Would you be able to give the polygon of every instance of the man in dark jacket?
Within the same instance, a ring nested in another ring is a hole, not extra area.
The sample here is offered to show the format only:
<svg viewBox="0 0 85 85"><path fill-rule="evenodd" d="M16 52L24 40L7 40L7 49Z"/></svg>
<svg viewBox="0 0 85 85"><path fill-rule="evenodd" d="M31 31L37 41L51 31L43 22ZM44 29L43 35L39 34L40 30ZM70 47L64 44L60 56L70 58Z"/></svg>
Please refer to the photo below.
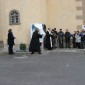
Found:
<svg viewBox="0 0 85 85"><path fill-rule="evenodd" d="M54 30L53 28L51 32L52 36L51 34L52 38L52 49L56 48L55 47L55 42L56 44L55 39L55 35Z"/></svg>
<svg viewBox="0 0 85 85"><path fill-rule="evenodd" d="M76 48L76 41L75 43L76 38L75 40L76 31L74 31L73 38L73 48Z"/></svg>
<svg viewBox="0 0 85 85"><path fill-rule="evenodd" d="M9 29L8 33L9 31L8 36L8 41L9 49L8 47L9 54L14 54L13 51L14 40L15 38L12 32L12 29Z"/></svg>
<svg viewBox="0 0 85 85"><path fill-rule="evenodd" d="M65 34L65 38L66 48L70 48L70 31L69 33L67 28L66 30Z"/></svg>
<svg viewBox="0 0 85 85"><path fill-rule="evenodd" d="M57 48L57 38L58 32L57 34L56 28L54 28L55 40L55 48Z"/></svg>
<svg viewBox="0 0 85 85"><path fill-rule="evenodd" d="M63 48L63 42L64 32L63 34L62 30L61 28L59 34L58 32L59 43L59 47L62 48Z"/></svg>

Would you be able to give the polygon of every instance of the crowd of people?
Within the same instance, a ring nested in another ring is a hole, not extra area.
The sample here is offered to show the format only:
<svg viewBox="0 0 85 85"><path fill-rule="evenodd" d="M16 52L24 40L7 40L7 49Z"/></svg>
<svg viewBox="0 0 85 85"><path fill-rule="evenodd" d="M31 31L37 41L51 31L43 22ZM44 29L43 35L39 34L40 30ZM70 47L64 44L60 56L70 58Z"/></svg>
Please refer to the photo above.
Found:
<svg viewBox="0 0 85 85"><path fill-rule="evenodd" d="M61 28L59 32L57 32L55 27L54 29L48 28L48 31L46 33L46 41L45 39L46 43L45 47L49 50L51 50L58 47L57 41L59 44L59 48L64 48L64 44L65 44L65 48L73 48L71 47L81 49L85 48L85 30L82 30L82 32L76 31L74 31L74 34L71 34L67 28L65 34L62 30Z"/></svg>
<svg viewBox="0 0 85 85"><path fill-rule="evenodd" d="M74 47L72 48L84 49L85 47L85 30L82 30L82 32L76 31L74 31L74 34L71 34L67 28L65 34L62 30L61 28L59 32L57 32L55 27L54 29L48 28L47 33L46 31L46 35L44 41L44 47L48 49L49 50L50 50L54 49L58 47L58 42L59 44L59 48L64 48L64 43L65 45L66 48L70 48ZM37 29L36 29L33 34L32 37L31 42L30 40L29 51L33 54L35 53L33 52L38 52L40 55L41 53L40 45L41 46L39 39L42 38L43 35L39 34L39 30ZM9 54L14 54L13 51L14 40L15 38L12 32L12 29L9 29L8 34L8 43L9 47L8 50Z"/></svg>
<svg viewBox="0 0 85 85"><path fill-rule="evenodd" d="M65 34L62 30L61 28L59 32L57 32L55 27L54 29L48 28L47 33L46 31L46 35L44 41L44 47L48 49L49 50L51 50L57 48L59 45L59 48L65 48L63 47L68 48L73 48L71 47L81 49L85 48L85 30L82 30L82 32L76 31L74 31L74 34L71 34L67 28ZM33 55L35 51L36 52L40 52L38 53L41 54L40 47L40 43L39 38L42 38L43 35L40 35L38 31L40 30L35 30L32 37L29 49L30 53L31 51ZM36 32L36 36L34 35Z"/></svg>

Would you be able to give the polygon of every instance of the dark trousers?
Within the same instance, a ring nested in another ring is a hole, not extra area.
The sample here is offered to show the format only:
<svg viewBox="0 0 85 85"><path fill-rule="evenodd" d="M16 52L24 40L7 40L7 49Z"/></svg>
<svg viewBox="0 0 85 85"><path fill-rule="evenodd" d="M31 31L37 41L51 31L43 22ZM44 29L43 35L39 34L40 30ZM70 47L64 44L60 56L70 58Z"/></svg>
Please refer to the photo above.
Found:
<svg viewBox="0 0 85 85"><path fill-rule="evenodd" d="M54 49L55 47L55 43L56 45L55 39L52 39L52 45Z"/></svg>
<svg viewBox="0 0 85 85"><path fill-rule="evenodd" d="M73 42L73 48L76 48L76 44L77 43Z"/></svg>
<svg viewBox="0 0 85 85"><path fill-rule="evenodd" d="M66 48L70 48L70 41L66 41Z"/></svg>
<svg viewBox="0 0 85 85"><path fill-rule="evenodd" d="M81 49L84 49L85 47L85 41L82 41L81 44Z"/></svg>
<svg viewBox="0 0 85 85"><path fill-rule="evenodd" d="M41 54L41 50L39 50L38 53ZM32 51L32 54L34 54L34 51Z"/></svg>
<svg viewBox="0 0 85 85"><path fill-rule="evenodd" d="M76 43L76 45L78 48L79 50L80 48L80 43Z"/></svg>
<svg viewBox="0 0 85 85"><path fill-rule="evenodd" d="M59 47L62 48L63 48L63 38L61 41L59 38Z"/></svg>
<svg viewBox="0 0 85 85"><path fill-rule="evenodd" d="M8 48L9 54L13 54L13 45L9 45L9 50Z"/></svg>

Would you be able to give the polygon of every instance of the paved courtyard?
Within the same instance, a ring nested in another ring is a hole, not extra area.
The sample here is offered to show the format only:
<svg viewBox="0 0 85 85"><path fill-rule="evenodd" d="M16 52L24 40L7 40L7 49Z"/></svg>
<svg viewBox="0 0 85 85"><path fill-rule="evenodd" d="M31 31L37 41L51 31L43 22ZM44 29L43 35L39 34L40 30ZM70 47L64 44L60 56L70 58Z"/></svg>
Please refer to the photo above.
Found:
<svg viewBox="0 0 85 85"><path fill-rule="evenodd" d="M85 85L85 53L80 51L76 52L75 50L74 52L71 50L65 52L61 51L54 50L52 51L47 51L42 54L41 55L36 53L37 54L32 55L28 53L20 53L22 54L17 53L13 55L9 55L6 53L0 54L0 85Z"/></svg>

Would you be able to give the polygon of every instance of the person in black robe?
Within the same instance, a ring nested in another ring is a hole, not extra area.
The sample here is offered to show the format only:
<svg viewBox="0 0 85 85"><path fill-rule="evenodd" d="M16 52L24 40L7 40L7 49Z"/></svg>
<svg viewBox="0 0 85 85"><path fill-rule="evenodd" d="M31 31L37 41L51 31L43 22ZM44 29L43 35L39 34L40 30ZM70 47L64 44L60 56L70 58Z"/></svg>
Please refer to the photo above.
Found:
<svg viewBox="0 0 85 85"><path fill-rule="evenodd" d="M34 52L39 52L39 54L41 54L40 45L39 37L40 38L42 38L42 35L38 34L38 30L35 30L32 36L31 43L30 41L29 51L33 53L31 54L34 54Z"/></svg>
<svg viewBox="0 0 85 85"><path fill-rule="evenodd" d="M13 51L14 40L15 38L12 32L12 29L9 29L8 34L8 46L9 44L8 53L10 54L14 54Z"/></svg>
<svg viewBox="0 0 85 85"><path fill-rule="evenodd" d="M55 34L54 29L52 29L51 33L52 33L51 37L52 35L52 47L53 49L57 47L55 47L56 41L56 32Z"/></svg>
<svg viewBox="0 0 85 85"><path fill-rule="evenodd" d="M52 46L53 48L52 43L52 36L51 29L49 27L48 30L46 33L46 47L48 50L52 50Z"/></svg>
<svg viewBox="0 0 85 85"><path fill-rule="evenodd" d="M70 31L69 33L67 28L66 30L65 35L65 40L66 48L70 48Z"/></svg>

